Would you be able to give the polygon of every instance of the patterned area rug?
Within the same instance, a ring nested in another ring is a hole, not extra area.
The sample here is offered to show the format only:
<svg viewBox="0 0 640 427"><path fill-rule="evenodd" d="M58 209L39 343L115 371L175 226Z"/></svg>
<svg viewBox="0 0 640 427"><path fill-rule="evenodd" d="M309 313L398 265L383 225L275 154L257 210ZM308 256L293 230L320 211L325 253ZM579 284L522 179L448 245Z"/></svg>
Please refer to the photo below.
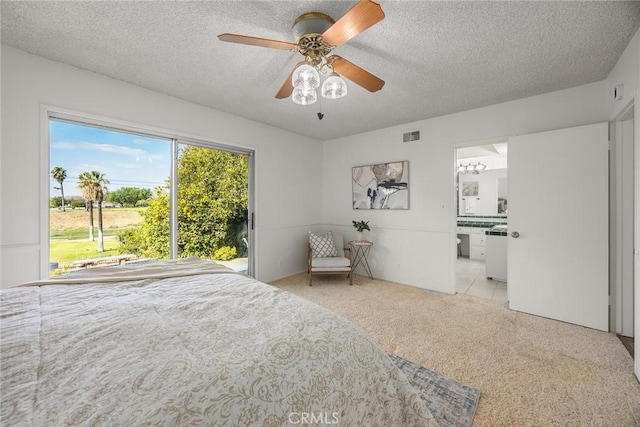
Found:
<svg viewBox="0 0 640 427"><path fill-rule="evenodd" d="M387 353L396 365L405 375L417 390L436 420L441 426L464 427L471 427L480 395L480 390L459 383L392 353Z"/></svg>

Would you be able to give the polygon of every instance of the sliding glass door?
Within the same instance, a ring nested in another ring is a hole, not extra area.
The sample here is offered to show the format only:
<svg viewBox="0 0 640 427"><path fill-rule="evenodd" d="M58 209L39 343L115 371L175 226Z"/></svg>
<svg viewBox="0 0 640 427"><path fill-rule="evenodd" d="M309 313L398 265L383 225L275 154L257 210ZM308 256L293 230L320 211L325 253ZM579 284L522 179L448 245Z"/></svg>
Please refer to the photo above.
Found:
<svg viewBox="0 0 640 427"><path fill-rule="evenodd" d="M177 192L176 196L177 216L177 256L181 258L195 256L211 258L237 271L248 272L249 238L249 155L244 153L211 148L180 142L177 148Z"/></svg>
<svg viewBox="0 0 640 427"><path fill-rule="evenodd" d="M252 274L251 250L252 232L250 225L252 152L212 143L173 138L169 135L155 135L151 132L140 132L50 115L49 124L49 235L48 258L50 276L82 269L161 259L182 258L195 256L215 260L237 271Z"/></svg>

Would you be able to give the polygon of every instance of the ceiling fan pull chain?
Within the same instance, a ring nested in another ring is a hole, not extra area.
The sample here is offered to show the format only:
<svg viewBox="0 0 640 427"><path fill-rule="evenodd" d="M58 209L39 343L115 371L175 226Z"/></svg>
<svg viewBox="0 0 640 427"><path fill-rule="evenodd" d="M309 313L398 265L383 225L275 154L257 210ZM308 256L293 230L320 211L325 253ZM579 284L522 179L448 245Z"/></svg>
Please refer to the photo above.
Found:
<svg viewBox="0 0 640 427"><path fill-rule="evenodd" d="M319 112L317 114L319 120L322 120L324 116L324 114L322 112L322 97L320 97L319 104Z"/></svg>

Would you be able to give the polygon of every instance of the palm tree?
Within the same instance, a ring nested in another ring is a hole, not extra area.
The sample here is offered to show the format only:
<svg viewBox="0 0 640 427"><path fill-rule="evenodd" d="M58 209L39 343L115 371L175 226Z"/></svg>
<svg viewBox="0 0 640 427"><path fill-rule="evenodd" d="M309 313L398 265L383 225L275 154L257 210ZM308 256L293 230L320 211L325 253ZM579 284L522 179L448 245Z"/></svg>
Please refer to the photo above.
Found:
<svg viewBox="0 0 640 427"><path fill-rule="evenodd" d="M89 213L89 239L94 242L93 208L93 204L95 197L95 188L93 184L92 177L90 172L82 172L79 176L79 178L77 186L82 192L86 202L86 206Z"/></svg>
<svg viewBox="0 0 640 427"><path fill-rule="evenodd" d="M106 184L109 184L109 181L104 178L104 174L99 174L101 175L98 181L99 184L96 188L96 200L98 207L98 252L104 252L103 220L102 205L107 193L107 189Z"/></svg>
<svg viewBox="0 0 640 427"><path fill-rule="evenodd" d="M51 174L52 178L56 180L60 185L59 189L61 190L62 204L62 208L63 212L66 212L65 207L65 199L64 195L63 182L67 177L67 173L65 169L61 167L57 166L51 170Z"/></svg>
<svg viewBox="0 0 640 427"><path fill-rule="evenodd" d="M93 225L93 206L94 202L98 202L98 252L104 252L103 226L102 209L102 203L106 194L108 181L103 173L95 171L84 172L79 175L78 188L81 189L85 198L89 212L89 232L90 240L94 242Z"/></svg>

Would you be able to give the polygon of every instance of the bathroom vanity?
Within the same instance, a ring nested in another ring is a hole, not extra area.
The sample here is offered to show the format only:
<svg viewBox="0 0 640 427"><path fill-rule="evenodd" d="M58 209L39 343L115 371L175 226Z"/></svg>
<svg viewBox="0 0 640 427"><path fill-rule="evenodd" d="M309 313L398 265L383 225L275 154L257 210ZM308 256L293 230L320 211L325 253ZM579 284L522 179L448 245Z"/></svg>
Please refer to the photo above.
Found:
<svg viewBox="0 0 640 427"><path fill-rule="evenodd" d="M486 232L491 230L491 228L497 225L505 225L507 220L506 216L459 216L457 219L457 237L461 239L460 248L461 256L468 257L473 260L485 260L487 251L487 237Z"/></svg>
<svg viewBox="0 0 640 427"><path fill-rule="evenodd" d="M507 246L508 242L507 231L507 224L495 226L485 232L486 242L486 254L485 258L486 262L486 277L493 280L507 282Z"/></svg>

